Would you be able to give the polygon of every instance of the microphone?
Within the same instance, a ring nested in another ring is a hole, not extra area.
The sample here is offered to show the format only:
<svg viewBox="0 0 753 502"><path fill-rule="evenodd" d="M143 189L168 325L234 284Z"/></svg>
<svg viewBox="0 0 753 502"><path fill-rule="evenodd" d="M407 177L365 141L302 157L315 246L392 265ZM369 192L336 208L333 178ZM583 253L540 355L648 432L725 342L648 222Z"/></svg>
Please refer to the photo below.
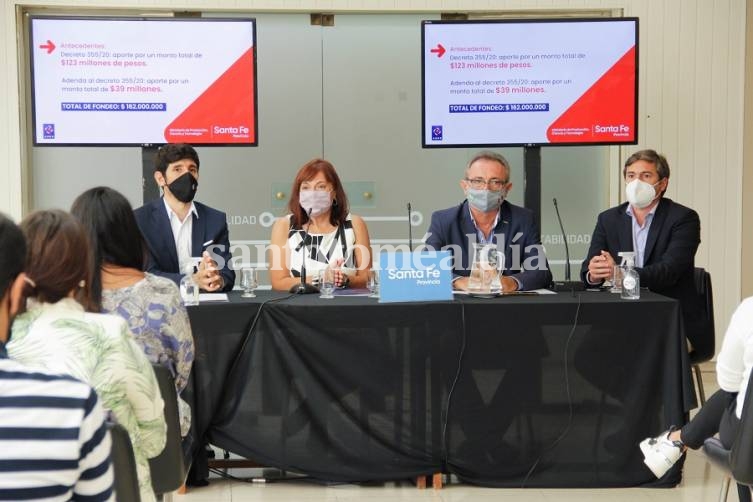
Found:
<svg viewBox="0 0 753 502"><path fill-rule="evenodd" d="M411 208L411 203L409 202L407 203L408 221L408 237L409 251L413 252L412 235L412 230L411 215L412 217Z"/></svg>
<svg viewBox="0 0 753 502"><path fill-rule="evenodd" d="M300 283L293 285L289 290L290 293L297 294L310 294L319 293L319 289L312 284L306 282L306 260L308 252L307 241L311 238L307 228L310 226L310 220L312 209L311 207L307 212L307 216L308 220L305 229L302 224L303 235L302 242L296 249L296 252L302 248L303 252L300 276Z"/></svg>
<svg viewBox="0 0 753 502"><path fill-rule="evenodd" d="M564 243L566 260L565 261L565 281L554 281L552 289L559 292L566 291L581 291L585 290L585 286L582 281L571 281L571 270L569 254L569 248L565 231L562 222L556 198L553 198L553 203L559 224Z"/></svg>

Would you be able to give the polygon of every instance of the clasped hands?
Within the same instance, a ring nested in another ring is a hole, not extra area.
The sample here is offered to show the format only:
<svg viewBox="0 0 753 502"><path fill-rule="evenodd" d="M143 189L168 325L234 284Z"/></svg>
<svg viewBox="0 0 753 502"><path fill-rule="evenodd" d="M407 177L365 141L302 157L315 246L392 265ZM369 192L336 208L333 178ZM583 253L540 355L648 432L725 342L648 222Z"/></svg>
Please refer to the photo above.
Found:
<svg viewBox="0 0 753 502"><path fill-rule="evenodd" d="M334 272L334 279L336 288L341 288L347 286L349 282L349 279L346 273L342 271L342 266L344 262L344 259L340 258L334 261L330 266Z"/></svg>
<svg viewBox="0 0 753 502"><path fill-rule="evenodd" d="M518 283L515 279L510 276L500 275L500 282L503 293L510 293L518 290ZM461 277L452 282L453 288L457 290L464 291L468 291L469 277Z"/></svg>
<svg viewBox="0 0 753 502"><path fill-rule="evenodd" d="M602 282L605 280L611 280L614 272L615 262L611 255L607 251L601 250L600 254L593 256L589 262L587 278L588 282L592 284L597 284Z"/></svg>
<svg viewBox="0 0 753 502"><path fill-rule="evenodd" d="M212 292L220 290L224 286L224 281L220 273L217 263L206 250L202 255L201 260L198 264L197 270L193 275L193 279L200 288L205 291Z"/></svg>

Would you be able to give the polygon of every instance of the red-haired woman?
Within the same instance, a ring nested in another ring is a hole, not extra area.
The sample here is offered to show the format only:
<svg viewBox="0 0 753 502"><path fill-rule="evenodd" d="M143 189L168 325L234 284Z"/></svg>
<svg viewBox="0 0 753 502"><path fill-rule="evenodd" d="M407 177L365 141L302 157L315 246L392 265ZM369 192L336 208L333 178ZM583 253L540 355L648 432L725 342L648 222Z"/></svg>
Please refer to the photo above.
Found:
<svg viewBox="0 0 753 502"><path fill-rule="evenodd" d="M294 180L288 205L289 215L277 220L273 226L269 254L270 277L273 290L287 290L300 283L301 269L305 266L306 282L313 283L321 271L329 266L336 270L335 286L365 288L371 264L371 250L367 227L361 217L350 214L348 200L338 175L330 162L320 159L313 159L300 168Z"/></svg>

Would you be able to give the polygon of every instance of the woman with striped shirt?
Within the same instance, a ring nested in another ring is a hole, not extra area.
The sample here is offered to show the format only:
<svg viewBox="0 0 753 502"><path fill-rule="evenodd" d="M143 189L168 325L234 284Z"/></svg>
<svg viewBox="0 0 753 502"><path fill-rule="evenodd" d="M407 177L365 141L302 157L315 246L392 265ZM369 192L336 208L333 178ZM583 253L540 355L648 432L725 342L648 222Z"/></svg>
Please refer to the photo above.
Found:
<svg viewBox="0 0 753 502"><path fill-rule="evenodd" d="M26 271L29 279L25 293L29 299L26 312L16 317L12 327L12 337L6 348L10 357L24 364L75 377L94 387L104 407L128 432L133 445L142 502L157 500L152 489L148 459L156 456L163 450L166 440L166 426L164 418L164 406L154 372L143 351L133 340L125 320L117 316L86 311L92 306L89 294L90 248L83 226L70 215L58 210L33 212L20 223L28 244Z"/></svg>
<svg viewBox="0 0 753 502"><path fill-rule="evenodd" d="M111 443L104 421L104 413L93 389L84 383L67 376L53 375L41 369L32 369L8 358L6 348L13 319L21 308L22 292L28 279L23 272L25 264L26 244L21 229L0 213L0 500L43 500L50 501L87 500L97 502L113 500L113 472L110 460Z"/></svg>

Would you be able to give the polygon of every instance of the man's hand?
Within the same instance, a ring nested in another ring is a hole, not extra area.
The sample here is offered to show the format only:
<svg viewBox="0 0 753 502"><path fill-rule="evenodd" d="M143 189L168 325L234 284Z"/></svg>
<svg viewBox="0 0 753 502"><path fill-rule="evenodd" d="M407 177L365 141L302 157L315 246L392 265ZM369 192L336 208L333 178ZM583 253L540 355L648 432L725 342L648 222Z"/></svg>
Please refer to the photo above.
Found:
<svg viewBox="0 0 753 502"><path fill-rule="evenodd" d="M462 277L457 279L452 282L453 289L463 291L467 291L468 289L469 278L467 277Z"/></svg>
<svg viewBox="0 0 753 502"><path fill-rule="evenodd" d="M615 262L611 255L606 251L602 250L600 254L593 256L589 262L587 279L592 283L596 284L606 280L612 280Z"/></svg>
<svg viewBox="0 0 753 502"><path fill-rule="evenodd" d="M500 281L503 293L513 292L518 290L518 285L517 281L513 278L508 276L500 276ZM462 277L457 279L452 283L453 289L463 291L468 291L469 277Z"/></svg>
<svg viewBox="0 0 753 502"><path fill-rule="evenodd" d="M198 270L193 276L193 280L199 285L200 289L210 292L219 291L222 287L224 282L216 263L207 251L204 252L198 266Z"/></svg>
<svg viewBox="0 0 753 502"><path fill-rule="evenodd" d="M513 277L501 275L500 277L500 281L503 293L508 293L513 292L518 290L518 283Z"/></svg>

